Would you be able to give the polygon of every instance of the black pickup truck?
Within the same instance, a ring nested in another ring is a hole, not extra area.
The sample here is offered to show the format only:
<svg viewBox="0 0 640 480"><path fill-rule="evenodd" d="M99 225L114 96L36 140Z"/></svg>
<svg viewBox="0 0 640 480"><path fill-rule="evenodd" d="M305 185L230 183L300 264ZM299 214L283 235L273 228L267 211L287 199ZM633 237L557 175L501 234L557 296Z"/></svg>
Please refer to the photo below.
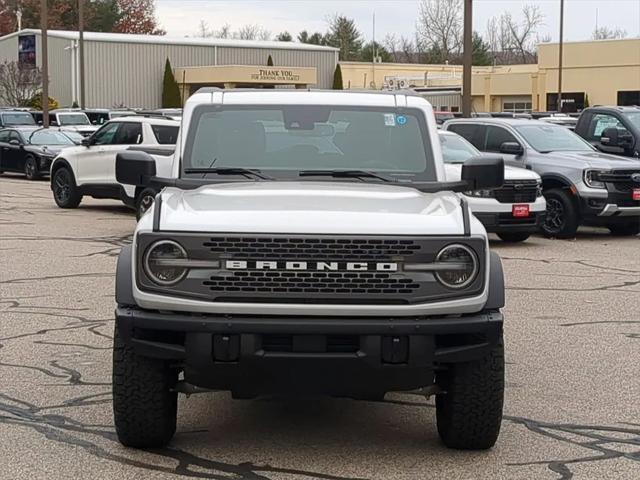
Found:
<svg viewBox="0 0 640 480"><path fill-rule="evenodd" d="M611 154L632 157L640 157L640 106L599 106L585 109L580 116L574 131L599 150Z"/></svg>

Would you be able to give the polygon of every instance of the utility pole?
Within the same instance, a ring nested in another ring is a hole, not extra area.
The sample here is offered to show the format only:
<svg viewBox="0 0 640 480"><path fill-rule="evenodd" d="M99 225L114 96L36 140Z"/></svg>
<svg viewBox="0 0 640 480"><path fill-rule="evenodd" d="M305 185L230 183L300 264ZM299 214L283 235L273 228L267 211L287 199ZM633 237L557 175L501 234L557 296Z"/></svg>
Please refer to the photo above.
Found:
<svg viewBox="0 0 640 480"><path fill-rule="evenodd" d="M372 67L373 83L375 89L376 87L375 81L376 75L375 73L377 57L377 52L375 38L375 10L373 13L373 32L372 37L373 35L372 52Z"/></svg>
<svg viewBox="0 0 640 480"><path fill-rule="evenodd" d="M48 54L47 29L48 19L47 0L41 0L41 40L42 44L41 48L42 91L42 111L43 117L42 124L44 128L49 128L49 91L48 86L49 81L48 64Z"/></svg>
<svg viewBox="0 0 640 480"><path fill-rule="evenodd" d="M84 0L78 0L78 21L79 29L78 27L79 35L79 79L80 101L80 108L85 109L85 84L84 52Z"/></svg>
<svg viewBox="0 0 640 480"><path fill-rule="evenodd" d="M472 105L471 89L472 73L472 0L464 0L464 23L463 46L463 67L462 102L462 111L463 117L467 118L471 117Z"/></svg>
<svg viewBox="0 0 640 480"><path fill-rule="evenodd" d="M564 8L564 0L560 0L560 19L559 42L559 57L558 66L559 64L558 73L558 83L557 106L557 111L560 112L562 111L562 85L563 63L563 30Z"/></svg>

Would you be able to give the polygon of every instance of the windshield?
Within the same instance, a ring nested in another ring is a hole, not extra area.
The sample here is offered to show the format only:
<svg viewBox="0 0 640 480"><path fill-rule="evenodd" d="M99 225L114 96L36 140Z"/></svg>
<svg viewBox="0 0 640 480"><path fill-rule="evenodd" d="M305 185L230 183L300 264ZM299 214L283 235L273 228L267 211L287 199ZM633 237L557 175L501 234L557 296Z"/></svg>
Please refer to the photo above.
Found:
<svg viewBox="0 0 640 480"><path fill-rule="evenodd" d="M36 125L35 121L32 115L28 113L24 112L17 112L13 113L2 113L2 123L6 126L31 125Z"/></svg>
<svg viewBox="0 0 640 480"><path fill-rule="evenodd" d="M439 134L444 162L454 164L463 163L471 157L480 155L480 152L476 148L463 138L456 134Z"/></svg>
<svg viewBox="0 0 640 480"><path fill-rule="evenodd" d="M268 175L278 178L297 178L300 171L315 170L360 170L392 173L408 180L435 181L436 177L424 117L420 110L404 109L401 114L392 108L332 106L270 106L230 107L201 106L195 111L186 146L183 168L247 168L275 172Z"/></svg>
<svg viewBox="0 0 640 480"><path fill-rule="evenodd" d="M640 128L640 112L630 112L625 115L628 120L638 128Z"/></svg>
<svg viewBox="0 0 640 480"><path fill-rule="evenodd" d="M593 148L579 136L563 126L548 124L550 125L526 125L516 126L515 128L533 148L539 152L568 151L593 151Z"/></svg>
<svg viewBox="0 0 640 480"><path fill-rule="evenodd" d="M91 125L91 124L86 114L82 113L73 113L71 114L58 114L59 124L63 126L78 125Z"/></svg>
<svg viewBox="0 0 640 480"><path fill-rule="evenodd" d="M31 134L29 138L29 142L33 145L74 145L73 140L63 133L58 131L44 130L39 130Z"/></svg>

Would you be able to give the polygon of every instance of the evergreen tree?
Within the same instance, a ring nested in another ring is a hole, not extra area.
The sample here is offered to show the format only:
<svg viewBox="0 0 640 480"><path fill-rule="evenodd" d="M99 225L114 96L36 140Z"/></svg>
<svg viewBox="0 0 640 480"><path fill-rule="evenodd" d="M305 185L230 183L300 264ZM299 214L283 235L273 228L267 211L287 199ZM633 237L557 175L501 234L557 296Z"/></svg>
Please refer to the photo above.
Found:
<svg viewBox="0 0 640 480"><path fill-rule="evenodd" d="M355 25L355 21L344 16L337 15L330 20L329 31L326 36L326 40L327 44L339 49L339 59L345 61L358 60L363 42L360 33Z"/></svg>
<svg viewBox="0 0 640 480"><path fill-rule="evenodd" d="M359 60L365 62L372 62L375 53L379 58L380 56L382 62L391 62L392 58L388 50L377 42L375 42L375 52L374 49L374 42L370 42L365 44L360 51L360 56Z"/></svg>
<svg viewBox="0 0 640 480"><path fill-rule="evenodd" d="M331 87L335 90L343 90L343 81L341 69L340 65L339 63L336 67L334 74L333 83L333 87Z"/></svg>
<svg viewBox="0 0 640 480"><path fill-rule="evenodd" d="M271 55L269 55L268 58L267 62L267 66L274 66L273 60Z"/></svg>
<svg viewBox="0 0 640 480"><path fill-rule="evenodd" d="M478 66L487 66L492 64L492 58L490 52L490 48L489 44L484 41L482 37L479 33L474 31L472 38L472 64Z"/></svg>
<svg viewBox="0 0 640 480"><path fill-rule="evenodd" d="M287 42L291 42L293 39L290 33L286 31L284 31L277 35L276 40L278 41Z"/></svg>
<svg viewBox="0 0 640 480"><path fill-rule="evenodd" d="M162 108L178 108L182 107L182 101L178 85L173 74L169 59L167 58L165 65L162 96Z"/></svg>

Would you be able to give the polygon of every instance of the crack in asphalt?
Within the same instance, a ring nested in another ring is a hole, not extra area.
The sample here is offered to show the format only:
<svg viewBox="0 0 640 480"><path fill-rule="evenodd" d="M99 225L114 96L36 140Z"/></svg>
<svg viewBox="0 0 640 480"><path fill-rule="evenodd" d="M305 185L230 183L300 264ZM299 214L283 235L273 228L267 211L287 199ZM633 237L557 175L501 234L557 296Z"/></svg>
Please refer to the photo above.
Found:
<svg viewBox="0 0 640 480"><path fill-rule="evenodd" d="M360 477L348 477L296 469L271 466L267 464L261 465L249 461L236 464L213 460L171 447L145 450L166 460L174 460L178 462L176 467L162 466L155 462L134 459L109 450L85 436L91 435L110 442L111 446L121 450L111 426L88 425L65 415L56 414L40 415L41 411L61 407L57 406L39 407L30 403L0 393L0 413L0 423L29 428L41 434L48 439L70 447L81 448L94 457L146 470L188 477L227 480L233 479L244 480L269 480L268 474L281 474L290 475L300 478L323 480L366 480ZM81 401L66 403L63 408L91 405L95 405L96 401L86 402L91 399L107 394L79 397Z"/></svg>
<svg viewBox="0 0 640 480"><path fill-rule="evenodd" d="M582 456L566 459L551 459L527 462L508 463L507 466L521 466L546 465L549 470L560 475L559 480L570 480L574 475L569 466L583 463L622 458L636 462L640 462L640 451L631 453L606 447L603 445L617 445L621 446L630 445L640 447L640 428L630 428L595 425L586 425L567 423L558 423L541 421L519 416L503 415L503 421L523 426L532 433L578 447L597 452L599 455ZM386 400L382 402L412 407L425 407L436 408L431 404L399 400ZM563 433L585 439L580 441L562 435ZM619 435L606 435L612 432ZM620 438L621 434L629 438Z"/></svg>

